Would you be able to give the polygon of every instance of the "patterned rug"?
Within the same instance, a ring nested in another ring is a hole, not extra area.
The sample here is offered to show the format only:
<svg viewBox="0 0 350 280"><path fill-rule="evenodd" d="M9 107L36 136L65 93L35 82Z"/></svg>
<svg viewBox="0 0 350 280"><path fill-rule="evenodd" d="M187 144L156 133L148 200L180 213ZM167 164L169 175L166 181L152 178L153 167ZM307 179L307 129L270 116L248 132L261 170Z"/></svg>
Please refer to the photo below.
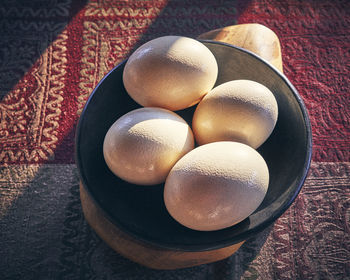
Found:
<svg viewBox="0 0 350 280"><path fill-rule="evenodd" d="M156 0L96 0L86 1L64 0L2 0L0 4L0 254L0 279L350 279L350 101L350 1L310 0L305 1L291 0L214 1ZM300 194L290 208L268 229L245 243L236 254L221 262L173 271L157 271L140 266L122 257L113 251L93 232L84 219L79 198L79 180L74 162L74 139L76 124L80 113L91 91L108 71L125 58L139 45L155 37L172 34L195 37L204 32L229 25L252 22L264 24L277 34L281 41L284 72L300 93L308 109L313 129L313 160L307 180Z"/></svg>

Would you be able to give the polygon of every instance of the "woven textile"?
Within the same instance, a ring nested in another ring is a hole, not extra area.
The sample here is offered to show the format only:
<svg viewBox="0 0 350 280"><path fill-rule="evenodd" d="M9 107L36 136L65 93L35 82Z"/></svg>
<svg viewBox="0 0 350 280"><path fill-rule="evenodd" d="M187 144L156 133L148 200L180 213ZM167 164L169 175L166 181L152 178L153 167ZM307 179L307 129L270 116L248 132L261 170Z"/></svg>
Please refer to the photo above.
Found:
<svg viewBox="0 0 350 280"><path fill-rule="evenodd" d="M215 1L207 0L132 0L128 1L104 0L78 1L71 0L2 0L0 4L0 254L0 279L350 279L350 93L350 1L310 0L306 1L290 0ZM300 93L309 112L313 134L313 155L311 168L303 189L291 207L270 227L256 237L249 240L231 257L219 262L175 271L157 271L140 266L122 257L109 248L93 231L84 220L79 199L79 180L74 162L74 136L79 115L90 93L104 75L125 58L138 46L155 37L173 34L194 37L210 30L235 24L253 22L262 24L273 30L280 37L284 72Z"/></svg>

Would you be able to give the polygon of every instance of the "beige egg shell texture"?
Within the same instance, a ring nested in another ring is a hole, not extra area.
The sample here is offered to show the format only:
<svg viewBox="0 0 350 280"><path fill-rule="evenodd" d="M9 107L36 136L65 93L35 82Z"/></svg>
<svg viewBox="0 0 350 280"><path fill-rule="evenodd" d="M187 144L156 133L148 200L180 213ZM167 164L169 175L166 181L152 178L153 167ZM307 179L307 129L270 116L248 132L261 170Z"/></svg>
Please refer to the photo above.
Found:
<svg viewBox="0 0 350 280"><path fill-rule="evenodd" d="M256 150L242 143L225 141L212 143L197 147L179 160L172 169L167 178L164 190L164 200L168 211L173 218L183 225L192 229L204 231L217 230L229 227L243 220L256 210L263 200L268 188L269 178L268 168L264 160Z"/></svg>
<svg viewBox="0 0 350 280"><path fill-rule="evenodd" d="M206 95L197 107L193 117L192 126L196 141L200 144L204 144L217 141L237 141L248 145L254 148L258 148L271 134L276 124L278 115L278 107L277 102L273 94L268 88L261 84L250 80L234 80L217 86Z"/></svg>
<svg viewBox="0 0 350 280"><path fill-rule="evenodd" d="M194 138L191 130L187 123L179 116L171 111L159 108L142 108L131 111L119 118L109 129L105 137L103 147L103 152L105 160L108 166L113 173L123 179L131 183L143 185L147 185L158 184L164 182L170 170L179 158L194 148Z"/></svg>
<svg viewBox="0 0 350 280"><path fill-rule="evenodd" d="M216 60L214 56L206 46L198 41L190 38L178 36L165 36L150 41L138 48L129 58L125 66L123 74L123 81L127 92L136 102L143 106L162 107L174 111L186 108L198 103L201 98L212 89L216 81L218 72L218 68Z"/></svg>

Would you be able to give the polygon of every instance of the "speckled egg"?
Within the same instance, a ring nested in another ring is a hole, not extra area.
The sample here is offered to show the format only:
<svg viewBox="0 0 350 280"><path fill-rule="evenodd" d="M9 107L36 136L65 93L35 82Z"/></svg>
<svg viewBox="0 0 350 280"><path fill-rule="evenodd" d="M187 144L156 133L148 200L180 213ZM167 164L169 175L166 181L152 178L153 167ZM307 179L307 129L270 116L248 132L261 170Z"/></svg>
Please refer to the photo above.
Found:
<svg viewBox="0 0 350 280"><path fill-rule="evenodd" d="M123 73L123 80L125 88L129 95L138 103L143 106L150 107L160 107L175 111L189 107L199 102L202 97L212 89L216 81L218 73L218 66L215 57L205 45L198 41L190 38L179 36L163 36L150 41L139 47L129 58L125 66Z"/></svg>
<svg viewBox="0 0 350 280"><path fill-rule="evenodd" d="M263 200L268 189L269 177L268 167L264 160L256 150L244 144L236 142L224 141L199 146L182 157L174 166L167 177L164 190L164 199L167 210L173 218L183 225L194 230L206 231L217 230L229 227L238 223L246 218L256 210Z"/></svg>
<svg viewBox="0 0 350 280"><path fill-rule="evenodd" d="M175 163L185 154L194 148L194 140L192 131L186 122L178 115L168 110L159 108L142 108L131 111L119 118L109 129L105 137L103 147L103 154L107 165L112 172L119 177L131 183L143 185L149 185L158 184L164 182L169 172Z"/></svg>
<svg viewBox="0 0 350 280"><path fill-rule="evenodd" d="M217 141L237 141L248 145L256 149L270 136L276 124L278 115L278 107L277 102L272 92L265 86L257 82L249 80L234 80L220 85L211 90L203 99L197 107L193 117L192 127L196 140L200 145Z"/></svg>

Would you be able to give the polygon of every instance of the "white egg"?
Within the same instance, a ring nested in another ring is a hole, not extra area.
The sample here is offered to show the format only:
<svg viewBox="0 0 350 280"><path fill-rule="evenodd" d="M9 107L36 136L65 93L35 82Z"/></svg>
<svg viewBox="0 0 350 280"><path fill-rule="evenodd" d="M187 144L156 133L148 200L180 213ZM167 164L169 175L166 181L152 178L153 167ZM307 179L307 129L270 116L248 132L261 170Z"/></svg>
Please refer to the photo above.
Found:
<svg viewBox="0 0 350 280"><path fill-rule="evenodd" d="M103 152L105 160L108 166L113 173L123 179L131 183L143 185L150 185L164 182L170 170L177 161L185 154L194 148L194 140L192 132L187 123L178 115L168 110L159 108L142 108L131 111L119 118L109 129L105 137L103 147Z"/></svg>
<svg viewBox="0 0 350 280"><path fill-rule="evenodd" d="M234 80L220 85L211 90L198 105L194 114L193 119L192 126L196 141L200 144L204 144L217 141L237 141L248 145L254 148L258 148L271 134L277 122L278 110L277 102L273 94L268 88L261 84L250 80Z"/></svg>
<svg viewBox="0 0 350 280"><path fill-rule="evenodd" d="M269 177L268 168L264 160L256 150L244 144L236 142L225 141L207 144L196 148L185 155L174 165L166 180L164 191L164 199L167 210L173 218L183 225L192 229L204 231L217 230L232 226L246 218L256 210L263 200L268 189Z"/></svg>
<svg viewBox="0 0 350 280"><path fill-rule="evenodd" d="M162 107L173 111L186 108L198 103L205 94L212 89L216 81L218 72L218 67L215 57L205 45L198 41L190 38L178 36L165 36L157 38L146 43L137 49L129 58L125 66L123 74L123 81L127 92L136 102L143 106L152 107Z"/></svg>

